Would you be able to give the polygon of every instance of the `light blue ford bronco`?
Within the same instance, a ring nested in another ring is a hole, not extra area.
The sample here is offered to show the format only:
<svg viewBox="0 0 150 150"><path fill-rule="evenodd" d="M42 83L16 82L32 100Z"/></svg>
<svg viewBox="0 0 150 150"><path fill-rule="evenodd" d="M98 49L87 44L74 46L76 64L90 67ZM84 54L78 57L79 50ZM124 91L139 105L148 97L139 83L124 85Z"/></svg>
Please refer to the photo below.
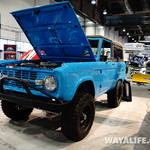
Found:
<svg viewBox="0 0 150 150"><path fill-rule="evenodd" d="M96 36L86 37L82 28L70 3L68 2L62 2L16 11L11 13L16 20L17 21L35 50L40 60L8 60L0 61L0 97L2 100L2 109L5 115L13 120L21 120L27 118L31 113L34 108L42 109L48 114L53 113L57 113L61 115L61 128L64 135L68 138L74 141L78 141L84 138L90 130L93 123L95 112L95 106L94 99L107 92L109 106L114 107L119 106L123 95L129 102L131 99L131 90L130 86L127 86L129 90L126 90L125 85L125 77L126 73L125 64L123 61L123 55L122 44L108 38L100 36Z"/></svg>

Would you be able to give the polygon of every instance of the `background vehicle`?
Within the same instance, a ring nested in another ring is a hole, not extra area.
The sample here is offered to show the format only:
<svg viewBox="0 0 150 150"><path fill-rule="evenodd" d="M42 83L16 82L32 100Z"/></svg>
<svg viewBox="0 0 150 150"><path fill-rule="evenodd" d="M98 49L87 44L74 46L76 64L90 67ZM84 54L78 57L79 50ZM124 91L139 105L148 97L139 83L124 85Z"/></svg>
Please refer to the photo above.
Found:
<svg viewBox="0 0 150 150"><path fill-rule="evenodd" d="M62 2L13 12L12 14L18 22L34 48L39 58L38 60L22 60L6 61L0 62L0 70L2 77L0 80L0 97L2 100L2 109L6 116L14 120L20 120L28 117L34 108L45 110L48 114L52 112L61 114L61 125L63 134L70 139L74 141L78 141L84 138L90 130L94 119L95 109L94 98L106 93L108 94L108 102L111 107L118 107L121 101L123 93L123 84L125 80L125 64L123 60L122 44L119 43L108 38L98 36L96 37L86 37L71 5L69 2ZM12 64L16 64L13 66L8 66L8 64ZM108 57L107 55L108 50L110 55Z"/></svg>

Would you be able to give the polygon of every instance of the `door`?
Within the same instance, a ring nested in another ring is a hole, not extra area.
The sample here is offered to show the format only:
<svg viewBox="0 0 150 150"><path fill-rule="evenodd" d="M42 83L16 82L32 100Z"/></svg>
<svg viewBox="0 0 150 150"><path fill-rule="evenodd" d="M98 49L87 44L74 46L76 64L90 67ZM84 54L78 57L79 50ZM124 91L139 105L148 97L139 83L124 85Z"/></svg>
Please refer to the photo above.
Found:
<svg viewBox="0 0 150 150"><path fill-rule="evenodd" d="M100 52L100 59L99 57L100 69L100 95L108 91L113 85L114 81L116 77L117 71L117 63L115 62L113 62L112 55L112 42L108 40L104 39L103 39Z"/></svg>

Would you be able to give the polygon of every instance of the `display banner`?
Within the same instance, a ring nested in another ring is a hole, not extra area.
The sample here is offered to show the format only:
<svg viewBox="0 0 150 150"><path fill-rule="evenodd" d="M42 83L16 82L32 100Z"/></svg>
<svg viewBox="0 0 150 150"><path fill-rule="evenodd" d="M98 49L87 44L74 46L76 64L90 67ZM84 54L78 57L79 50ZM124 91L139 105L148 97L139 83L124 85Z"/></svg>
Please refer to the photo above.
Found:
<svg viewBox="0 0 150 150"><path fill-rule="evenodd" d="M16 59L16 45L4 45L4 59L8 60L9 59Z"/></svg>

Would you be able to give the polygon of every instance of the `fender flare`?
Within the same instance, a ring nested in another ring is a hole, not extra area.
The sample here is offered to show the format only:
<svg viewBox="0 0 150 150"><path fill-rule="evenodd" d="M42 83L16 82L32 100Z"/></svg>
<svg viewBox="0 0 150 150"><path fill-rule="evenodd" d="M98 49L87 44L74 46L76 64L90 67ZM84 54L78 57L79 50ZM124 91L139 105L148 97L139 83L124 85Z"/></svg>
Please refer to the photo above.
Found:
<svg viewBox="0 0 150 150"><path fill-rule="evenodd" d="M72 98L73 98L75 94L77 91L77 90L82 83L87 81L91 81L93 84L94 85L93 79L91 77L87 77L85 78L79 79L77 85L76 83L75 92ZM94 87L94 92L95 90L95 85Z"/></svg>

